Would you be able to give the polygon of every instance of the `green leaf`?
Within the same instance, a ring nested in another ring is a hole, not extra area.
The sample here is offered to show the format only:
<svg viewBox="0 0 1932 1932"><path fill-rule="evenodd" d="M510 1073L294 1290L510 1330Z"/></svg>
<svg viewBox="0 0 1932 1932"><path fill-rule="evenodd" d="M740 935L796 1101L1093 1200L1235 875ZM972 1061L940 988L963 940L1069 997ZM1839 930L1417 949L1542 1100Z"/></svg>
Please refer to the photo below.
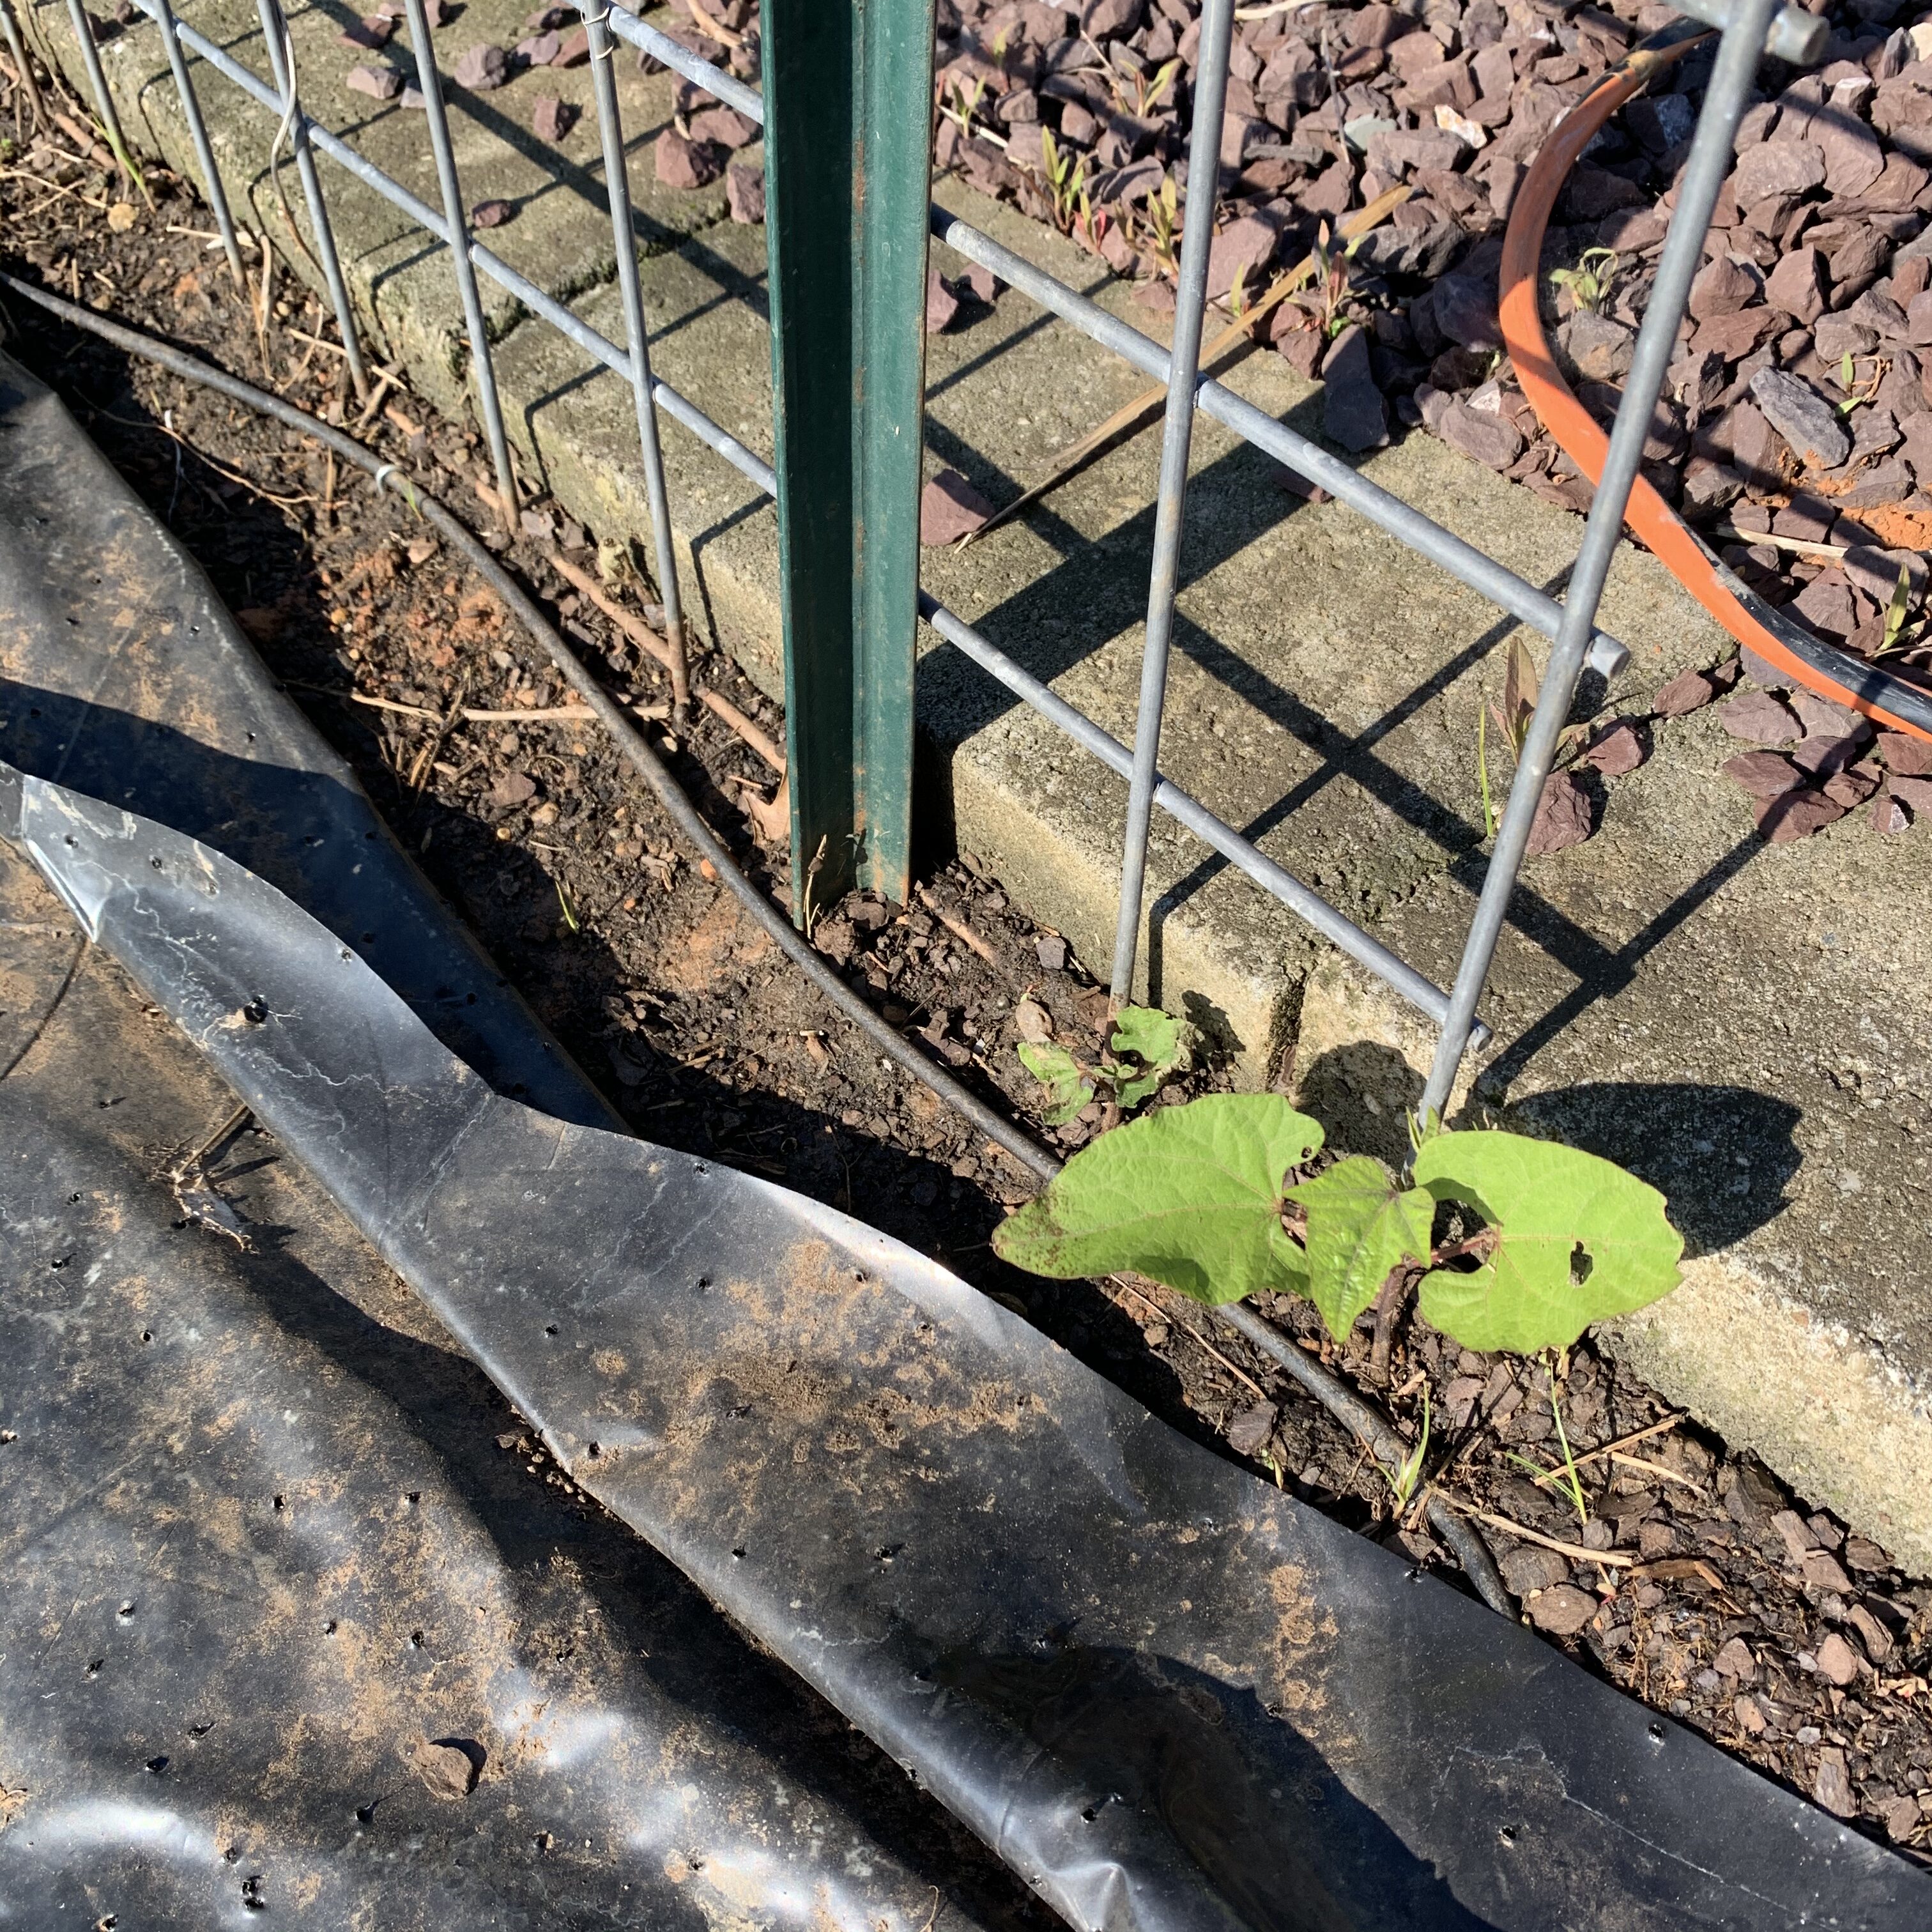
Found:
<svg viewBox="0 0 1932 1932"><path fill-rule="evenodd" d="M1110 1045L1114 1053L1132 1052L1152 1069L1166 1072L1178 1064L1183 1055L1185 1028L1183 1022L1160 1010L1130 1005L1122 1008L1116 1017Z"/></svg>
<svg viewBox="0 0 1932 1932"><path fill-rule="evenodd" d="M1300 1250L1281 1227L1282 1180L1322 1144L1322 1127L1276 1096L1221 1094L1162 1109L1102 1136L1074 1156L1043 1194L996 1229L992 1245L1005 1260L1039 1274L1071 1278L1128 1269L1146 1275L1210 1306L1232 1302L1264 1287L1282 1293L1306 1292L1306 1268Z"/></svg>
<svg viewBox="0 0 1932 1932"><path fill-rule="evenodd" d="M1378 1162L1366 1156L1348 1156L1315 1178L1288 1190L1286 1198L1300 1203L1308 1212L1306 1244L1310 1284L1307 1290L1336 1342L1343 1342L1357 1316L1369 1305L1390 1273L1404 1258L1421 1262L1427 1260L1436 1199L1423 1187L1400 1190Z"/></svg>
<svg viewBox="0 0 1932 1932"><path fill-rule="evenodd" d="M1118 1105L1127 1112L1155 1092L1170 1075L1185 1064L1189 1056L1191 1030L1184 1022L1159 1009L1128 1005L1116 1016L1110 1043L1112 1054L1132 1054L1144 1065L1141 1067L1110 1058L1102 1069L1114 1085Z"/></svg>
<svg viewBox="0 0 1932 1932"><path fill-rule="evenodd" d="M1436 1269L1421 1282L1418 1309L1426 1320L1472 1351L1527 1352L1570 1345L1590 1322L1648 1305L1677 1286L1682 1240L1666 1219L1664 1196L1607 1160L1559 1144L1502 1132L1442 1132L1423 1145L1414 1164L1413 1180L1438 1200L1460 1202L1476 1208L1498 1235L1490 1262L1471 1274Z"/></svg>
<svg viewBox="0 0 1932 1932"><path fill-rule="evenodd" d="M1094 1096L1094 1084L1077 1060L1064 1047L1044 1042L1022 1041L1017 1048L1021 1063L1047 1088L1049 1110L1042 1116L1048 1125L1062 1126L1078 1114Z"/></svg>
<svg viewBox="0 0 1932 1932"><path fill-rule="evenodd" d="M1117 1100L1123 1112L1129 1112L1156 1091L1167 1076L1160 1070L1142 1073L1124 1064L1108 1061L1102 1068L1114 1084Z"/></svg>

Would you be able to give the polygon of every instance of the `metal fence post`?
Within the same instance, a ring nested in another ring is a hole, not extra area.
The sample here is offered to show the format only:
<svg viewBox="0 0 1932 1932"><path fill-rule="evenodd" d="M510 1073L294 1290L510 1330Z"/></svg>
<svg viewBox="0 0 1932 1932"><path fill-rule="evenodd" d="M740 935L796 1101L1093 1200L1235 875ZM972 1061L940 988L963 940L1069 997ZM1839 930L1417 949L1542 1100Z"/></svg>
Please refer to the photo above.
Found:
<svg viewBox="0 0 1932 1932"><path fill-rule="evenodd" d="M1731 165L1736 135L1780 0L1732 0L1666 242L1563 607L1563 615L1514 778L1452 992L1450 1009L1418 1112L1424 1125L1441 1117L1449 1101L1523 859L1531 829L1582 670L1601 592L1622 531L1626 504L1634 482L1718 194Z"/></svg>
<svg viewBox="0 0 1932 1932"><path fill-rule="evenodd" d="M188 72L170 0L157 0L153 16L160 28L174 82L202 175L204 189L238 287L246 289L246 274L230 207L194 87Z"/></svg>
<svg viewBox="0 0 1932 1932"><path fill-rule="evenodd" d="M1121 890L1111 977L1112 1000L1117 1008L1131 1002L1144 892L1144 873L1162 722L1197 388L1210 256L1217 201L1222 126L1233 26L1234 0L1205 0L1201 14L1183 245L1180 261L1136 735L1123 850Z"/></svg>
<svg viewBox="0 0 1932 1932"><path fill-rule="evenodd" d="M932 0L766 0L763 18L771 334L795 918L860 884L903 902L909 890L910 798L934 20Z"/></svg>
<svg viewBox="0 0 1932 1932"><path fill-rule="evenodd" d="M597 0L582 0L604 157L616 270L625 318L632 380L653 542L658 594L664 610L673 698L680 728L689 698L687 645L649 358L648 334L641 292L620 106L612 63L615 46L609 30L608 6L599 8Z"/></svg>

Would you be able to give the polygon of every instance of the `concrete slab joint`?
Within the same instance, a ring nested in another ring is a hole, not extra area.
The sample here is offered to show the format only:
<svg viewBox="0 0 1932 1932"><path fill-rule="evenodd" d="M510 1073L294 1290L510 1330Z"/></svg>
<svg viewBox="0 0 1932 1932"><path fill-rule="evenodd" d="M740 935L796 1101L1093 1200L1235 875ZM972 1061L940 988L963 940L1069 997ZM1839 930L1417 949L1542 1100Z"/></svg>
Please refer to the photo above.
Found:
<svg viewBox="0 0 1932 1932"><path fill-rule="evenodd" d="M1617 785L1590 843L1528 866L1484 1011L1497 1037L1466 1094L1473 1113L1602 1151L1663 1186L1690 1245L1685 1286L1605 1337L1654 1384L1922 1571L1932 1568L1932 1051L1912 997L1932 981L1923 837L1872 838L1856 816L1798 845L1766 848L1716 766L1732 748L1707 711L1655 727L1652 758ZM1168 775L1439 984L1448 984L1483 872L1475 729L1512 624L1333 502L1315 507L1279 488L1270 462L1204 420L1195 439L1162 764ZM1243 1078L1298 1093L1342 1144L1390 1151L1433 1046L1429 1029L1156 812L1141 988L1218 1034ZM1126 788L926 632L916 694L927 796L1028 908L1102 965L1110 953ZM926 586L1118 737L1131 739L1159 439L1144 435L1093 466L1032 518L966 550L925 553ZM724 188L664 188L647 152L669 119L674 83L618 63L654 367L762 458L772 455L764 232L728 221ZM928 342L926 467L952 466L997 501L1029 482L1144 382L1011 292ZM483 94L448 89L458 156L470 198L508 200L517 217L490 244L615 341L623 339L592 113L555 145L532 135L528 79ZM599 535L648 538L632 399L625 386L486 283L486 315L518 464ZM783 690L773 507L674 424L664 431L668 483L693 635L730 650L767 691ZM458 304L446 259L384 202L325 162L331 209L354 302L415 388L444 410L464 410ZM1582 524L1432 440L1414 435L1368 458L1367 473L1535 583L1559 592ZM1624 549L1612 571L1601 621L1635 652L1604 700L1629 710L1676 671L1727 654L1729 644L1651 557ZM430 202L435 180L418 120L348 91L337 15L308 7L290 24L309 110ZM100 49L129 136L191 179L194 160L155 29L142 21ZM237 218L276 233L281 218L265 172L268 118L192 62ZM1093 260L1006 208L944 181L942 202L1144 329L1149 317ZM1244 397L1316 434L1315 392L1276 356L1253 356L1228 380ZM253 0L212 0L191 20L259 71L266 68ZM458 39L514 43L526 9L512 0L470 0ZM80 82L64 5L46 0L26 11L40 44ZM549 69L542 87L590 108L586 74Z"/></svg>

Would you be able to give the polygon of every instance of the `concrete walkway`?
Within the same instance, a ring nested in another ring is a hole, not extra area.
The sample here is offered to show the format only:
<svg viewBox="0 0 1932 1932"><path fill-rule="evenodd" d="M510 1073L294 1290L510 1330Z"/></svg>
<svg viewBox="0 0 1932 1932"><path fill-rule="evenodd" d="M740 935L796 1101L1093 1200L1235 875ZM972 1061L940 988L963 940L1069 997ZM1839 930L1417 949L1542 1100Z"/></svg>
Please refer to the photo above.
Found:
<svg viewBox="0 0 1932 1932"><path fill-rule="evenodd" d="M1861 812L1800 844L1767 849L1718 765L1732 747L1708 712L1656 727L1651 761L1614 787L1595 839L1528 867L1485 1010L1497 1040L1478 1078L1478 1104L1621 1160L1665 1189L1694 1254L1686 1286L1610 1338L1662 1389L1922 1571L1932 1568L1932 1078L1923 1002L1932 977L1928 827L1880 839ZM1173 778L1446 985L1483 872L1475 749L1479 704L1498 692L1508 620L1334 503L1313 508L1275 487L1272 464L1204 420L1198 426L1163 767ZM1150 868L1149 993L1216 1032L1246 1077L1297 1090L1341 1144L1394 1151L1432 1042L1426 1030L1187 836L1157 818ZM1131 736L1158 440L1145 434L1057 494L1045 512L963 552L927 552L928 586L1118 736ZM937 800L956 836L1091 961L1109 952L1125 788L928 634L919 710ZM668 115L672 80L640 76L620 60L656 368L752 448L770 454L763 232L726 223L722 186L686 194L656 186L646 150ZM1003 500L1144 383L1010 292L993 313L928 342L929 454ZM470 199L510 198L519 212L490 245L615 339L621 334L590 116L553 153L526 131L539 92L589 103L582 70L540 72L452 105ZM564 339L492 292L497 370L526 469L602 535L645 531L628 393ZM780 689L772 508L724 464L674 425L664 433L672 500L694 615L770 690ZM419 392L460 410L464 357L448 260L360 185L330 171L332 207L358 301ZM1419 434L1372 458L1368 472L1537 583L1558 590L1582 524ZM1610 698L1628 704L1728 644L1651 558L1626 550L1613 571L1603 620L1634 652ZM299 12L292 25L309 108L432 202L434 182L420 120L346 92L346 6ZM133 136L193 175L154 29L141 23L102 50ZM1150 319L1090 258L1006 210L946 183L943 200L1144 329ZM262 171L269 123L224 82L197 69L232 192L272 232L280 219ZM1312 430L1312 392L1274 357L1253 356L1230 380L1253 401ZM466 46L521 37L522 5L472 0L439 40L446 73ZM259 70L264 62L252 6L218 0L189 16ZM32 18L79 84L64 9L43 1Z"/></svg>

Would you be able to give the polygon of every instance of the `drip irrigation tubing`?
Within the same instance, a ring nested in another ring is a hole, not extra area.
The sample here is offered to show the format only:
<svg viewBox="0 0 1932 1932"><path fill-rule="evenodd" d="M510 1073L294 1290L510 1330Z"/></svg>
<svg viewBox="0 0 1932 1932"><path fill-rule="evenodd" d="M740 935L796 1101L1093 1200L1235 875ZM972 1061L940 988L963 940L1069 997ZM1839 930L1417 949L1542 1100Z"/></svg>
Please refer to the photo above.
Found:
<svg viewBox="0 0 1932 1932"><path fill-rule="evenodd" d="M189 353L0 271L0 287L122 350L316 439L343 460L370 476L377 488L392 489L445 538L513 614L581 698L676 826L758 924L823 996L873 1045L1045 1183L1050 1183L1064 1163L920 1052L851 990L736 862L656 752L544 616L532 598L467 526L393 464L321 418ZM1384 1468L1397 1468L1412 1450L1381 1412L1324 1368L1295 1341L1246 1307L1225 1304L1213 1312L1284 1370L1366 1446ZM1516 1615L1486 1541L1441 1493L1429 1490L1420 1502L1427 1525L1456 1556L1471 1585L1490 1608L1513 1620Z"/></svg>
<svg viewBox="0 0 1932 1932"><path fill-rule="evenodd" d="M1555 204L1574 164L1613 113L1706 35L1666 43L1664 35L1635 50L1567 116L1538 154L1518 191L1507 225L1499 271L1499 318L1503 346L1538 418L1594 487L1600 482L1609 438L1570 389L1550 353L1538 308L1538 273L1543 240ZM1815 637L1754 592L1720 560L1640 473L1629 490L1624 521L1708 614L1743 646L1812 692L1850 707L1884 728L1932 741L1932 694Z"/></svg>

